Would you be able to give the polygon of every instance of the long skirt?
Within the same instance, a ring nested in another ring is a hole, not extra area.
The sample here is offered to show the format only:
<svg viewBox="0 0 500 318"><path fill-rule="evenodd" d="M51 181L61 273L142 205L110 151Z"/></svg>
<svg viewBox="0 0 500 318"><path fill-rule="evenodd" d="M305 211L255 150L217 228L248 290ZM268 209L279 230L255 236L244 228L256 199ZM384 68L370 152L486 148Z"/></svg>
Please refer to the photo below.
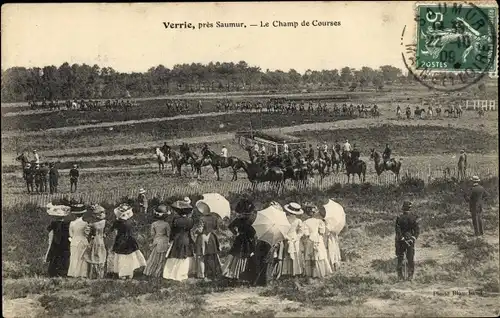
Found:
<svg viewBox="0 0 500 318"><path fill-rule="evenodd" d="M145 275L155 277L162 277L163 270L164 270L167 259L166 260L167 252L167 251L163 252L159 252L155 249L153 249L147 261L147 264L145 269L144 272Z"/></svg>
<svg viewBox="0 0 500 318"><path fill-rule="evenodd" d="M219 256L218 254L206 254L208 255L197 256L197 274L198 278L207 278L214 279L222 275L222 268Z"/></svg>
<svg viewBox="0 0 500 318"><path fill-rule="evenodd" d="M88 277L94 279L99 278L103 278L105 274L106 258L107 251L103 239L100 237L95 237L90 244L86 252L85 257L86 261L88 264L89 270Z"/></svg>
<svg viewBox="0 0 500 318"><path fill-rule="evenodd" d="M309 239L304 239L304 272L305 276L312 277L324 277L329 275L333 273L330 264L328 260L328 256L326 248L323 239L318 242L314 242Z"/></svg>
<svg viewBox="0 0 500 318"><path fill-rule="evenodd" d="M328 260L332 270L337 270L340 266L341 259L341 255L338 240L334 235L328 235L327 238L327 246Z"/></svg>
<svg viewBox="0 0 500 318"><path fill-rule="evenodd" d="M194 257L188 257L184 259L170 258L166 260L165 266L163 270L163 278L172 280L181 281L186 280L189 276L191 274L196 272L196 267Z"/></svg>
<svg viewBox="0 0 500 318"><path fill-rule="evenodd" d="M88 247L88 243L85 238L81 239L73 238L70 248L70 263L68 271L68 277L88 277L88 264L85 259L85 254Z"/></svg>
<svg viewBox="0 0 500 318"><path fill-rule="evenodd" d="M122 254L114 253L113 260L112 268L107 270L110 272L117 273L119 277L127 277L125 276L133 277L134 270L135 270L141 267L146 266L146 261L141 251L137 250L129 254Z"/></svg>
<svg viewBox="0 0 500 318"><path fill-rule="evenodd" d="M222 273L225 277L233 279L240 279L243 273L247 272L249 268L249 258L241 258L236 256L230 255L229 254L222 268Z"/></svg>
<svg viewBox="0 0 500 318"><path fill-rule="evenodd" d="M282 275L288 275L292 276L301 275L303 272L303 257L301 252L302 248L299 240L291 242L287 241L284 242L284 255L283 260ZM293 244L292 248L290 248L290 244Z"/></svg>

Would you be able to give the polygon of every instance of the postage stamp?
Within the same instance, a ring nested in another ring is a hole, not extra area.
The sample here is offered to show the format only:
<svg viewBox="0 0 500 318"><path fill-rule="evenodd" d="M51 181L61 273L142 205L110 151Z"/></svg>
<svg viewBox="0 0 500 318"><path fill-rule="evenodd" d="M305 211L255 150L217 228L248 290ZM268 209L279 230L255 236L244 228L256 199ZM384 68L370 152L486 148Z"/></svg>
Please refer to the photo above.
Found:
<svg viewBox="0 0 500 318"><path fill-rule="evenodd" d="M497 44L498 8L491 4L485 5L480 5L456 3L445 3L441 4L417 4L417 14L418 18L417 27L416 68L420 70L424 69L457 72L464 71L484 73L491 73L496 71L497 65Z"/></svg>

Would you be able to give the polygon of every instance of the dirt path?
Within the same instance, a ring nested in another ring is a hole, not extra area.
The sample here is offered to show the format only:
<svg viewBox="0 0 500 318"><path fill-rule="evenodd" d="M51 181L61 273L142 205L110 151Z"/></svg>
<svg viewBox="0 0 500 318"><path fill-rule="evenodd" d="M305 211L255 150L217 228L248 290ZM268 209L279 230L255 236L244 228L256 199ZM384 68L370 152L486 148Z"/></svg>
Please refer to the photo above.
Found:
<svg viewBox="0 0 500 318"><path fill-rule="evenodd" d="M44 135L49 134L55 132L63 132L79 130L85 129L100 128L109 128L119 126L123 126L137 124L156 122L167 121L172 121L180 119L191 119L201 117L212 117L225 115L234 113L236 112L212 112L208 113L194 114L184 115L180 115L169 117L151 118L139 120L134 120L114 122L106 122L95 124L89 124L83 125L53 128L37 131L2 131L2 137L30 136L39 135Z"/></svg>

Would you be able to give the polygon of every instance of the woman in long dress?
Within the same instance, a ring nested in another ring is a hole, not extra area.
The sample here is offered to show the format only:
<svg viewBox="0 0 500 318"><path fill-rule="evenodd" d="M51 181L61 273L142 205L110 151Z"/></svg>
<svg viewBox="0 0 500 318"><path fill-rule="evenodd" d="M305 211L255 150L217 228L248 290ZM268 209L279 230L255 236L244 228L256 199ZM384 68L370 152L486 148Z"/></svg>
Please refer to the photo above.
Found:
<svg viewBox="0 0 500 318"><path fill-rule="evenodd" d="M169 251L167 254L167 260L163 272L163 278L179 281L186 280L195 267L194 256L194 242L191 236L191 231L194 226L194 221L191 216L192 206L188 203L184 201L177 201L172 204L172 208L175 209L178 215L173 218L171 236L172 243Z"/></svg>
<svg viewBox="0 0 500 318"><path fill-rule="evenodd" d="M51 203L47 209L47 213L55 218L54 219L47 228L50 237L49 248L45 257L45 261L49 263L48 268L48 275L51 277L62 277L67 276L70 260L69 224L71 223L65 219L69 214L70 210L70 207L64 206L52 206Z"/></svg>
<svg viewBox="0 0 500 318"><path fill-rule="evenodd" d="M225 277L233 279L245 279L253 281L253 277L245 277L243 273L250 274L250 257L254 255L256 242L255 237L256 233L252 225L255 219L255 207L253 203L247 199L243 199L235 206L235 211L238 215L238 217L232 221L228 227L235 237L234 241L222 270Z"/></svg>
<svg viewBox="0 0 500 318"><path fill-rule="evenodd" d="M219 240L216 234L222 228L222 218L212 210L211 206L206 201L201 200L195 203L197 208L202 214L202 215L199 221L198 232L195 243L195 252L197 260L197 277L201 279L214 279L221 276L222 272L221 264L219 256L220 248Z"/></svg>
<svg viewBox="0 0 500 318"><path fill-rule="evenodd" d="M284 206L284 209L287 215L287 218L291 225L290 229L286 235L284 243L284 257L283 262L282 275L286 275L295 276L303 274L303 265L301 239L303 234L302 225L302 221L297 216L304 213L301 206L297 203L293 202Z"/></svg>
<svg viewBox="0 0 500 318"><path fill-rule="evenodd" d="M139 249L137 241L133 234L133 225L131 218L133 215L133 208L127 204L122 204L114 210L115 215L117 219L113 224L110 231L116 230L116 235L115 242L113 246L113 250L114 254L112 268L107 270L111 272L117 273L120 279L132 278L135 270L146 265L146 261L142 253Z"/></svg>
<svg viewBox="0 0 500 318"><path fill-rule="evenodd" d="M85 255L86 262L88 263L89 269L88 277L93 279L100 278L104 278L107 252L104 241L104 234L106 223L106 216L105 209L99 205L92 205L90 209L92 213L93 222L89 224L90 231L90 243Z"/></svg>
<svg viewBox="0 0 500 318"><path fill-rule="evenodd" d="M171 214L166 205L160 205L153 211L153 216L156 220L151 225L151 235L153 238L152 248L151 253L148 259L144 274L153 277L161 277L165 266L167 253L168 252L171 230L170 225L165 219Z"/></svg>
<svg viewBox="0 0 500 318"><path fill-rule="evenodd" d="M329 219L324 219L323 209L320 213L325 223L325 234L324 238L327 251L328 261L331 267L332 271L340 269L341 255L339 246L338 235L335 230L332 223Z"/></svg>
<svg viewBox="0 0 500 318"><path fill-rule="evenodd" d="M307 277L320 278L330 275L332 271L328 258L326 247L324 241L324 235L326 231L325 223L321 218L318 208L314 204L310 203L305 205L304 209L309 218L303 222L303 233L304 237L303 241L304 247L304 273Z"/></svg>
<svg viewBox="0 0 500 318"><path fill-rule="evenodd" d="M87 237L88 233L88 223L83 220L83 216L87 211L83 204L76 204L71 207L71 213L78 217L73 221L71 222L69 228L70 250L70 263L68 271L68 277L88 277L88 264L85 259L85 254L89 245Z"/></svg>

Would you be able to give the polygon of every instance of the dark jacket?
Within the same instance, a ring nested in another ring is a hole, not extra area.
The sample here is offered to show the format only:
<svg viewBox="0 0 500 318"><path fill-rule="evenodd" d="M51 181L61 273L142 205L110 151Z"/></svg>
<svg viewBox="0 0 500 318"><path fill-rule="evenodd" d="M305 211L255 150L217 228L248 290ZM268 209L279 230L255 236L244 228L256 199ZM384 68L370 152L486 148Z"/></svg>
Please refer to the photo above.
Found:
<svg viewBox="0 0 500 318"><path fill-rule="evenodd" d="M70 179L78 179L79 177L79 173L78 169L74 168L72 168L69 173L70 177Z"/></svg>
<svg viewBox="0 0 500 318"><path fill-rule="evenodd" d="M489 195L485 189L484 188L484 187L478 184L472 187L470 195L468 199L470 209L481 209L485 199L487 199Z"/></svg>
<svg viewBox="0 0 500 318"><path fill-rule="evenodd" d="M138 244L133 234L133 224L131 220L119 220L114 221L110 231L117 230L117 234L115 240L113 248L113 252L119 254L123 254L127 255L139 250Z"/></svg>
<svg viewBox="0 0 500 318"><path fill-rule="evenodd" d="M68 271L69 265L70 252L69 231L69 221L52 221L46 230L53 232L53 236L47 256L47 261L49 264L48 268L48 272L49 276L53 277L58 276L66 276Z"/></svg>
<svg viewBox="0 0 500 318"><path fill-rule="evenodd" d="M246 258L250 257L250 254L254 252L256 243L255 238L256 233L254 228L252 227L253 219L251 216L240 216L231 222L231 223L228 227L231 232L235 235L237 235L234 240L233 244L229 252L233 256L242 258Z"/></svg>
<svg viewBox="0 0 500 318"><path fill-rule="evenodd" d="M59 176L58 170L54 167L50 169L49 174L49 178L51 183L54 184L58 184L58 180Z"/></svg>
<svg viewBox="0 0 500 318"><path fill-rule="evenodd" d="M23 172L23 178L27 181L31 181L31 183L34 179L34 171L30 168L25 168Z"/></svg>
<svg viewBox="0 0 500 318"><path fill-rule="evenodd" d="M173 218L172 223L171 239L172 243L172 247L170 252L167 258L172 258L183 259L194 256L194 242L191 236L191 230L194 226L194 221L192 217L186 216L182 216L178 215Z"/></svg>
<svg viewBox="0 0 500 318"><path fill-rule="evenodd" d="M409 236L413 236L418 239L420 232L418 221L415 216L408 213L404 213L397 217L395 229L396 233L396 240L398 241L403 238L408 238Z"/></svg>

